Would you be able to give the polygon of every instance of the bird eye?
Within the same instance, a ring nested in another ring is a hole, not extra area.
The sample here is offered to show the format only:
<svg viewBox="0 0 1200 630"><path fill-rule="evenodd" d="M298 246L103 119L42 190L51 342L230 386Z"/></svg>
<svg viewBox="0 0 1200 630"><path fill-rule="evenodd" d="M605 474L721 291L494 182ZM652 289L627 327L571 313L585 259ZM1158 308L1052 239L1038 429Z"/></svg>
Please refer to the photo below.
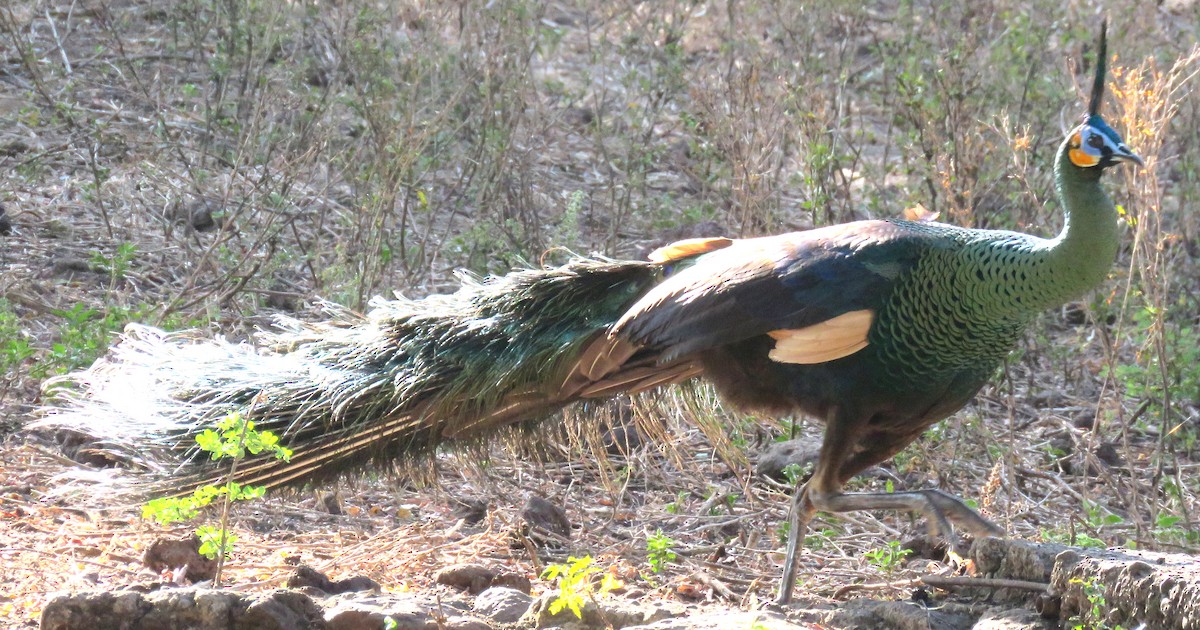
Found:
<svg viewBox="0 0 1200 630"><path fill-rule="evenodd" d="M1104 139L1098 134L1093 134L1088 137L1087 142L1089 146L1098 149L1102 149L1105 145Z"/></svg>

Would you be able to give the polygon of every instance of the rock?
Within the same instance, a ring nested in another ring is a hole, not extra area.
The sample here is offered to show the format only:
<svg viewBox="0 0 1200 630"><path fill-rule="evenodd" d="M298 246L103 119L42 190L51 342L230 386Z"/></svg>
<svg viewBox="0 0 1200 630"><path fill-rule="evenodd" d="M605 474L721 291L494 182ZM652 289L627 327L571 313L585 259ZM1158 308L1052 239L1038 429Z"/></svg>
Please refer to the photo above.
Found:
<svg viewBox="0 0 1200 630"><path fill-rule="evenodd" d="M377 630L383 627L385 620L390 619L394 630L437 630L443 628L462 630L486 629L490 626L480 620L465 616L470 607L460 601L441 599L430 601L419 595L409 594L396 594L376 595L348 594L326 600L325 622L328 630Z"/></svg>
<svg viewBox="0 0 1200 630"><path fill-rule="evenodd" d="M317 509L336 516L344 514L343 504L343 500L340 492L334 491L325 491L317 494L316 499Z"/></svg>
<svg viewBox="0 0 1200 630"><path fill-rule="evenodd" d="M761 476L781 481L786 481L786 477L783 472L787 466L794 464L802 467L816 462L820 449L820 441L806 438L799 438L793 440L773 443L762 452L756 466L756 473Z"/></svg>
<svg viewBox="0 0 1200 630"><path fill-rule="evenodd" d="M438 629L444 628L446 630L492 630L493 626L481 620L463 616L457 616L446 619Z"/></svg>
<svg viewBox="0 0 1200 630"><path fill-rule="evenodd" d="M748 628L759 630L811 630L819 627L812 624L801 625L790 622L778 613L762 611L747 612L734 611L694 615L662 620L646 624L625 627L624 630L726 630Z"/></svg>
<svg viewBox="0 0 1200 630"><path fill-rule="evenodd" d="M81 593L57 597L47 604L42 614L41 625L42 630L67 630L75 628L105 629L168 630L187 628L194 630L318 630L326 627L320 610L312 599L303 594L285 590L253 595L245 595L229 591L209 589L182 588L160 590L147 594L127 591Z"/></svg>
<svg viewBox="0 0 1200 630"><path fill-rule="evenodd" d="M624 628L652 623L675 616L675 613L662 606L650 607L633 605L623 600L608 598L600 598L598 602L590 599L585 602L580 611L582 616L578 618L570 608L564 608L556 613L550 613L550 606L559 596L559 592L555 591L544 594L534 602L518 623L522 627L548 628L557 626L591 628Z"/></svg>
<svg viewBox="0 0 1200 630"><path fill-rule="evenodd" d="M602 436L602 444L609 455L628 455L643 445L645 441L637 426L633 424L623 424L607 429Z"/></svg>
<svg viewBox="0 0 1200 630"><path fill-rule="evenodd" d="M206 232L217 228L216 214L221 210L219 203L205 199L198 199L178 210L178 219L193 229L198 232Z"/></svg>
<svg viewBox="0 0 1200 630"><path fill-rule="evenodd" d="M232 627L236 630L278 629L316 629L325 627L322 610L308 596L294 591L277 590L268 597L255 600L246 608L244 614L235 619ZM171 626L177 628L183 626Z"/></svg>
<svg viewBox="0 0 1200 630"><path fill-rule="evenodd" d="M839 608L825 616L824 622L829 628L863 630L960 630L971 627L975 617L960 607L945 604L937 608L928 608L912 602L867 600L867 599L850 600Z"/></svg>
<svg viewBox="0 0 1200 630"><path fill-rule="evenodd" d="M533 600L528 594L513 588L503 586L489 588L480 593L473 603L475 612L501 623L512 623L518 621L528 610Z"/></svg>
<svg viewBox="0 0 1200 630"><path fill-rule="evenodd" d="M1190 630L1200 629L1200 565L1193 556L1118 549L1103 550L1071 548L1056 556L1051 577L1051 587L1062 595L1059 619L1065 621L1087 612L1097 605L1107 612L1105 619L1084 621L1115 626L1135 627L1142 623L1151 628Z"/></svg>
<svg viewBox="0 0 1200 630"><path fill-rule="evenodd" d="M554 533L566 538L571 536L572 525L563 508L537 495L530 495L522 509L522 517L528 522L530 526Z"/></svg>
<svg viewBox="0 0 1200 630"><path fill-rule="evenodd" d="M167 572L177 573L182 571L182 575L193 583L212 579L215 575L217 565L216 561L199 554L200 540L198 536L192 535L177 539L161 538L154 541L143 554L142 563L149 569L160 574Z"/></svg>
<svg viewBox="0 0 1200 630"><path fill-rule="evenodd" d="M472 594L478 594L487 589L494 586L506 586L528 594L531 589L530 581L526 576L475 563L462 563L445 566L434 575L435 582L465 590Z"/></svg>
<svg viewBox="0 0 1200 630"><path fill-rule="evenodd" d="M489 508L489 504L487 500L480 498L469 498L467 499L453 499L453 514L455 518L463 519L466 525L474 525L482 521L486 516Z"/></svg>
<svg viewBox="0 0 1200 630"><path fill-rule="evenodd" d="M139 593L129 592L98 592L96 593L82 593L55 597L45 607L41 616L40 629L45 630L68 630L88 627L97 629L129 627L127 620L141 619L152 607Z"/></svg>
<svg viewBox="0 0 1200 630"><path fill-rule="evenodd" d="M380 590L380 585L370 578L363 576L356 576L336 581L331 580L323 574L310 567L301 565L297 567L287 579L286 586L290 588L302 588L307 587L314 588L329 594L338 594L347 592Z"/></svg>
<svg viewBox="0 0 1200 630"><path fill-rule="evenodd" d="M974 630L1054 630L1058 625L1027 609L1009 608L994 608L984 613L971 629Z"/></svg>
<svg viewBox="0 0 1200 630"><path fill-rule="evenodd" d="M488 588L497 573L495 569L482 565L470 563L464 563L445 566L437 572L434 577L436 583L463 589L473 594L477 594Z"/></svg>
<svg viewBox="0 0 1200 630"><path fill-rule="evenodd" d="M1057 556L1069 546L1055 543L1040 543L1011 539L987 537L974 540L969 553L978 571L987 577L1025 580L1041 582L1048 582Z"/></svg>
<svg viewBox="0 0 1200 630"><path fill-rule="evenodd" d="M502 586L517 590L527 595L532 591L532 584L527 576L521 574L509 572L502 572L493 577L490 587L498 587Z"/></svg>

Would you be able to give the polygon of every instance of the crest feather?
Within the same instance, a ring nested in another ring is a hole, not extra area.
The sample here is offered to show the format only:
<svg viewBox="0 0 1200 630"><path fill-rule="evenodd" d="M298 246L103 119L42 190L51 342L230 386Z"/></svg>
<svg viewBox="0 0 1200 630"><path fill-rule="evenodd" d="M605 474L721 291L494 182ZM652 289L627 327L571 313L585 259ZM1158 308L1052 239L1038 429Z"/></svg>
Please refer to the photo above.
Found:
<svg viewBox="0 0 1200 630"><path fill-rule="evenodd" d="M1098 116L1103 95L1106 71L1107 57L1107 45L1106 41L1107 19L1105 18L1102 22L1098 46L1094 81L1088 111L1089 116Z"/></svg>

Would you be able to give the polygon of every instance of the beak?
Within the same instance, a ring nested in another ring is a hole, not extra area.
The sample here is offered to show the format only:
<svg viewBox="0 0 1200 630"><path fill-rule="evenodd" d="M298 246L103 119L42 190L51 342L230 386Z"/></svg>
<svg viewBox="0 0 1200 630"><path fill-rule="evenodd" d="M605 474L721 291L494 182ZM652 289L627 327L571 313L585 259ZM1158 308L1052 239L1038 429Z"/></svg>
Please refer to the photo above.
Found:
<svg viewBox="0 0 1200 630"><path fill-rule="evenodd" d="M1133 162L1144 167L1144 160L1125 146L1121 145L1117 152L1113 153L1112 158L1119 161L1126 161Z"/></svg>

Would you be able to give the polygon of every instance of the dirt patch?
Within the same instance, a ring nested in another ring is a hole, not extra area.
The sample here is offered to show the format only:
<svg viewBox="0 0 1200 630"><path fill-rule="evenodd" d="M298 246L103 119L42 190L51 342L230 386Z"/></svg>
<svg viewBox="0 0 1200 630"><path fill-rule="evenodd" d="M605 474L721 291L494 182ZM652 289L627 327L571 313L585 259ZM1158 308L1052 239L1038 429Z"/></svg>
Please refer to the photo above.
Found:
<svg viewBox="0 0 1200 630"><path fill-rule="evenodd" d="M1095 25L1092 12L1068 3L877 3L859 7L759 1L727 3L315 3L15 0L0 14L0 411L0 625L33 628L53 593L103 591L182 578L170 561L151 572L141 560L156 539L191 536L191 527L160 528L141 518L140 507L60 494L78 470L49 439L20 432L42 403L44 381L100 357L117 331L130 321L244 338L279 314L318 319L322 297L358 309L374 294L424 295L454 288L457 267L484 274L553 256L553 247L635 257L676 238L770 233L866 217L894 217L919 203L951 222L1051 234L1058 220L1048 168L1062 113L1078 110L1064 58L1083 59ZM785 436L817 440L820 430L798 418L770 419L731 414L702 389L661 393L662 432L568 438L587 429L558 427L513 448L438 456L436 486L380 473L332 484L329 494L271 497L233 514L238 542L225 579L241 593L270 594L303 563L333 583L365 576L385 592L457 597L435 577L451 564L484 564L527 579L535 599L555 588L539 575L547 565L587 556L626 585L616 596L634 604L752 611L695 625L754 624L779 572L787 487L750 475L759 451ZM970 407L852 486L871 491L936 487L971 499L1015 538L1091 547L1121 544L1196 554L1198 382L1195 327L1198 315L1197 95L1181 87L1174 121L1163 128L1146 125L1126 99L1162 96L1132 70L1143 59L1174 60L1195 37L1196 2L1110 4L1122 100L1109 106L1152 168L1111 185L1131 231L1111 282L1095 297L1042 317L998 380ZM797 624L820 620L847 598L865 619L906 619L923 601L991 628L1038 607L1037 597L1018 587L930 587L919 576L960 577L940 546L922 543L925 524L904 515L863 513L815 521L803 554ZM1054 584L1072 615L1137 592L1123 624L1192 610L1170 575L1084 556ZM1045 557L1013 548L975 559L982 574L1038 582ZM677 557L654 571L646 543L660 531ZM559 511L533 519L555 527L532 532L522 506L543 497Z"/></svg>

